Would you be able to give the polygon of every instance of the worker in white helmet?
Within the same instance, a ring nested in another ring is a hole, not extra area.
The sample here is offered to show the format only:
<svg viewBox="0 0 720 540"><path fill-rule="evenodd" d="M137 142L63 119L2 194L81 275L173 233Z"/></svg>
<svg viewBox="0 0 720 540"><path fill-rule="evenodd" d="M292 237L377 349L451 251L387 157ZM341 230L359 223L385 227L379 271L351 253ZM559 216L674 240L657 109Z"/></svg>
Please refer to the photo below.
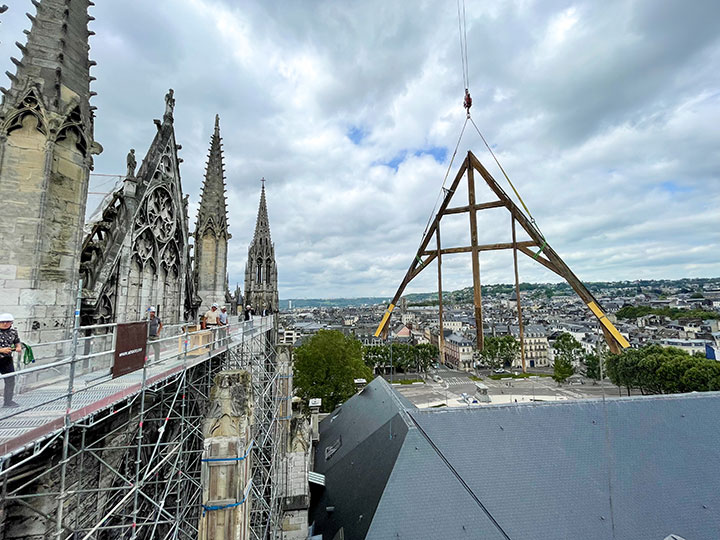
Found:
<svg viewBox="0 0 720 540"><path fill-rule="evenodd" d="M0 315L0 373L4 375L14 373L14 369L12 352L21 352L21 342L17 330L12 327L15 318L9 313L4 313ZM18 407L19 405L13 401L13 397L15 384L15 376L4 378L4 407Z"/></svg>

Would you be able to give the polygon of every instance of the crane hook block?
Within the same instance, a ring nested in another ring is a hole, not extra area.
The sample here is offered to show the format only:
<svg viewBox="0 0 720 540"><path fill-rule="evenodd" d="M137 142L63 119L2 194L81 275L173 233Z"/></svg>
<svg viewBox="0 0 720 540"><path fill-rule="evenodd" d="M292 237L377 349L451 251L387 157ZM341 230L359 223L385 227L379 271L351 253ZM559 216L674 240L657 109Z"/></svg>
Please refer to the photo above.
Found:
<svg viewBox="0 0 720 540"><path fill-rule="evenodd" d="M466 110L468 114L472 105L472 99L470 95L469 91L466 87L465 92L464 103L464 107Z"/></svg>

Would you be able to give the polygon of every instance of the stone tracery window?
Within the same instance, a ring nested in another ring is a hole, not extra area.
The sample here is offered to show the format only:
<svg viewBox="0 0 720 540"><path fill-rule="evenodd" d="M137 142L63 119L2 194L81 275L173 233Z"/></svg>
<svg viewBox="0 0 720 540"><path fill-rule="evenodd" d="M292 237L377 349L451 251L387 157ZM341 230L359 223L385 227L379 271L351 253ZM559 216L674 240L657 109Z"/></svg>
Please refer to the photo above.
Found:
<svg viewBox="0 0 720 540"><path fill-rule="evenodd" d="M156 188L149 196L147 202L147 220L157 240L161 242L167 242L172 236L175 229L175 211L173 201L169 192L163 188Z"/></svg>

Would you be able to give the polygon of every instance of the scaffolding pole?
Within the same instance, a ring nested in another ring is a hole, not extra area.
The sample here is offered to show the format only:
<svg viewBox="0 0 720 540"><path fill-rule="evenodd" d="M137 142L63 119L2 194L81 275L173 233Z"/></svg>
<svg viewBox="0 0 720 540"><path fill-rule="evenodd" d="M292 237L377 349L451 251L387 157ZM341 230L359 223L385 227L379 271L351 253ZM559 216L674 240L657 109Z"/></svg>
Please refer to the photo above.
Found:
<svg viewBox="0 0 720 540"><path fill-rule="evenodd" d="M242 367L251 372L259 420L255 430L258 485L254 486L252 528L254 538L278 538L281 520L276 473L279 451L277 443L277 373L271 321L265 318L238 325L237 331L210 345L207 358L191 358L187 326L175 340L179 340L179 368L160 378L150 369L154 364L146 358L139 390L119 401L80 419L69 414L83 391L87 402L93 390L82 388L73 368L84 357L78 355L80 329L77 316L73 334L68 389L63 398L67 405L61 430L35 446L0 460L0 482L6 521L21 512L32 511L45 522L46 535L55 539L98 540L108 538L154 539L159 538L196 540L202 509L201 463L204 438L201 427L208 408L207 399L216 374L227 369Z"/></svg>

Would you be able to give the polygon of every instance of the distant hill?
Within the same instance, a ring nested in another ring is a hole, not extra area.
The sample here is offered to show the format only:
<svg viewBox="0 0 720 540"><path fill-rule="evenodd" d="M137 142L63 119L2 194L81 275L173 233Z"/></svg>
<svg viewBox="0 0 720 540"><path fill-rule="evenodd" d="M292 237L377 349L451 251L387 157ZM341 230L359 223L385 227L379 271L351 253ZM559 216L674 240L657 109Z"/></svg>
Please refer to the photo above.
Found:
<svg viewBox="0 0 720 540"><path fill-rule="evenodd" d="M685 278L677 280L645 280L610 282L586 282L585 286L593 293L610 292L617 296L634 296L640 293L660 295L671 289L681 293L689 293L700 291L704 285L709 284L714 287L720 287L720 278ZM392 298L386 297L361 297L357 298L301 299L280 300L280 310L288 310L288 302L292 301L293 308L340 307L357 307L381 304L387 305ZM520 283L520 290L534 296L550 297L575 294L566 282L560 283ZM453 291L444 291L443 300L447 305L471 304L473 300L473 290L471 286ZM404 295L409 306L437 305L437 291L427 293L413 293ZM493 284L482 286L482 295L489 297L511 294L514 290L514 284Z"/></svg>
<svg viewBox="0 0 720 540"><path fill-rule="evenodd" d="M291 300L293 308L342 307L357 307L380 304L387 304L391 299L387 297L360 297L358 298L344 298L322 299L293 299L285 300L281 299L279 302L281 310L287 310Z"/></svg>

